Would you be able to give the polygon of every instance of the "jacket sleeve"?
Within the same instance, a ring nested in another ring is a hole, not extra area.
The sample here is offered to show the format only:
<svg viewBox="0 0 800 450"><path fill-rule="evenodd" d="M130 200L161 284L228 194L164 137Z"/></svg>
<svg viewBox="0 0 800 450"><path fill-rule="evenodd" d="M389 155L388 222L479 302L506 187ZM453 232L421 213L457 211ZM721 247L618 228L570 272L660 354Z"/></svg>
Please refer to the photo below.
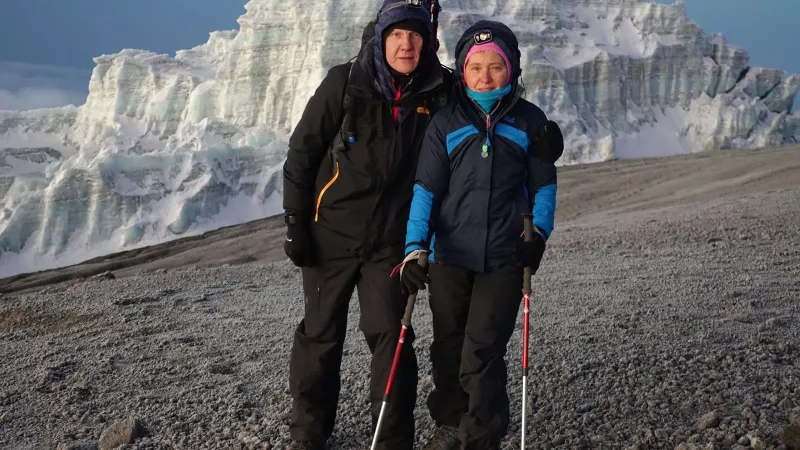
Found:
<svg viewBox="0 0 800 450"><path fill-rule="evenodd" d="M545 241L548 240L554 228L554 219L556 207L557 179L557 169L555 164L547 162L534 156L529 158L528 181L528 191L532 197L532 210L534 227L539 231Z"/></svg>
<svg viewBox="0 0 800 450"><path fill-rule="evenodd" d="M527 190L530 201L534 227L544 239L548 240L554 228L554 219L556 207L557 179L557 169L554 161L550 160L547 147L550 143L536 137L532 142L528 155ZM538 117L536 135L541 135L548 118L538 108L536 112Z"/></svg>
<svg viewBox="0 0 800 450"><path fill-rule="evenodd" d="M407 225L406 245L405 250L406 254L419 249L426 249L431 250L431 239L442 198L446 193L449 182L449 160L442 128L442 114L437 114L427 129L422 145L417 166L415 183L409 218Z"/></svg>
<svg viewBox="0 0 800 450"><path fill-rule="evenodd" d="M339 129L342 119L342 102L349 72L347 66L337 66L330 70L308 102L302 116L289 140L289 148L283 171L283 208L288 213L294 213L301 216L310 217L313 208L315 181L320 164L329 146Z"/></svg>
<svg viewBox="0 0 800 450"><path fill-rule="evenodd" d="M542 110L534 106L530 116L535 119L531 121L532 127L528 131L531 144L528 150L528 166L526 186L535 229L547 242L554 228L554 219L556 207L557 181L557 170L555 163L563 149L563 140L561 144L561 150L554 152L552 148L554 144L550 138L552 133L545 133L545 125L549 131L556 131L559 138L561 133L557 126L551 129L551 122ZM554 153L558 153L558 157L554 157Z"/></svg>

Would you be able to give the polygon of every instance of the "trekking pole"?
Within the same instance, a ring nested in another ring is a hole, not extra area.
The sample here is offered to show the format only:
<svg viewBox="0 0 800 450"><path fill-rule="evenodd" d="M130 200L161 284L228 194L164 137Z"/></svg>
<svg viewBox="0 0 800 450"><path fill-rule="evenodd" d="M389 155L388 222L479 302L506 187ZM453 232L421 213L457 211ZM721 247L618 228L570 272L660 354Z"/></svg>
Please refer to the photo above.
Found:
<svg viewBox="0 0 800 450"><path fill-rule="evenodd" d="M531 292L531 269L527 265L524 269L523 288L523 328L522 371L523 375L522 386L522 402L521 425L521 450L525 450L526 422L527 379L528 371L528 347L529 325L530 296ZM531 214L523 214L524 228L524 238L525 242L533 240L533 227Z"/></svg>
<svg viewBox="0 0 800 450"><path fill-rule="evenodd" d="M388 403L392 385L405 337L406 332L411 323L411 318L415 304L417 293L409 295L404 315L401 321L401 329L392 364L378 420L376 426L372 444L370 450L375 450L379 433L384 416L385 410ZM427 254L422 252L418 260L418 264L424 269L427 265Z"/></svg>

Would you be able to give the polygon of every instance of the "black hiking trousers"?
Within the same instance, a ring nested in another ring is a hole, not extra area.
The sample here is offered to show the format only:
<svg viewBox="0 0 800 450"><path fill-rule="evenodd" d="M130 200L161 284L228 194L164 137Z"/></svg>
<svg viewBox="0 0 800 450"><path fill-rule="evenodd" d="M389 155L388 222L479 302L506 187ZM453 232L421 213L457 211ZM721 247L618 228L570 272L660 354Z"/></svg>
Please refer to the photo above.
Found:
<svg viewBox="0 0 800 450"><path fill-rule="evenodd" d="M399 277L390 278L391 270L401 261L395 257L373 262L364 262L357 257L324 260L311 268L303 268L303 280L305 295L305 314L295 331L290 363L290 389L293 399L290 432L290 439L324 443L331 436L334 426L341 383L340 368L347 325L348 307L353 292L357 287L360 309L360 328L372 353L370 387L372 426L373 433L379 414L399 335L407 298L402 292ZM417 358L412 345L416 336L410 326L406 334L377 446L380 450L412 450L414 439L414 412L418 380Z"/></svg>
<svg viewBox="0 0 800 450"><path fill-rule="evenodd" d="M497 448L507 432L510 418L507 384L506 348L514 329L522 298L523 267L512 263L488 273L477 273L458 266L432 262L429 273L430 305L433 318L433 340L430 349L434 387L426 402L435 424L458 427L462 450L487 450Z"/></svg>

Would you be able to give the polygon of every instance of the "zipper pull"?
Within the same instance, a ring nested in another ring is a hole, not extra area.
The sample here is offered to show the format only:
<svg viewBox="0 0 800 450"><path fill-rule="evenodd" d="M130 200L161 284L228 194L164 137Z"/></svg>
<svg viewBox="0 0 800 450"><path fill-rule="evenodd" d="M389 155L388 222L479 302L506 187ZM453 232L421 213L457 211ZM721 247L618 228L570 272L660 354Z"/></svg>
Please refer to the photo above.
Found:
<svg viewBox="0 0 800 450"><path fill-rule="evenodd" d="M484 145L482 147L481 157L485 159L486 158L488 157L488 152L489 148L491 145L489 137L490 116L487 113L486 120L486 141Z"/></svg>

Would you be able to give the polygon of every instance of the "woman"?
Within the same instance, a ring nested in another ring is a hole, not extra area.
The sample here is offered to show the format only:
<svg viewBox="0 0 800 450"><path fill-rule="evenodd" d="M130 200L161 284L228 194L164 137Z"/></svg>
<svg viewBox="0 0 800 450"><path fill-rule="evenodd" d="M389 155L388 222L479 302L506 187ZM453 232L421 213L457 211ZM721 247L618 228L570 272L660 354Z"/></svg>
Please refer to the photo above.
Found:
<svg viewBox="0 0 800 450"><path fill-rule="evenodd" d="M482 21L469 28L456 45L456 75L455 101L436 114L428 128L418 163L406 241L406 256L399 276L411 294L430 285L434 340L430 350L435 388L428 398L428 408L439 429L429 449L457 448L483 450L497 448L508 429L510 412L507 390L506 346L513 332L521 298L524 265L536 272L555 221L556 162L564 148L560 130L538 107L522 98L523 89L519 84L520 54L516 37L506 25L491 21ZM533 241L523 242L523 216L532 213L535 230ZM416 261L422 252L429 253L430 273L426 272Z"/></svg>

